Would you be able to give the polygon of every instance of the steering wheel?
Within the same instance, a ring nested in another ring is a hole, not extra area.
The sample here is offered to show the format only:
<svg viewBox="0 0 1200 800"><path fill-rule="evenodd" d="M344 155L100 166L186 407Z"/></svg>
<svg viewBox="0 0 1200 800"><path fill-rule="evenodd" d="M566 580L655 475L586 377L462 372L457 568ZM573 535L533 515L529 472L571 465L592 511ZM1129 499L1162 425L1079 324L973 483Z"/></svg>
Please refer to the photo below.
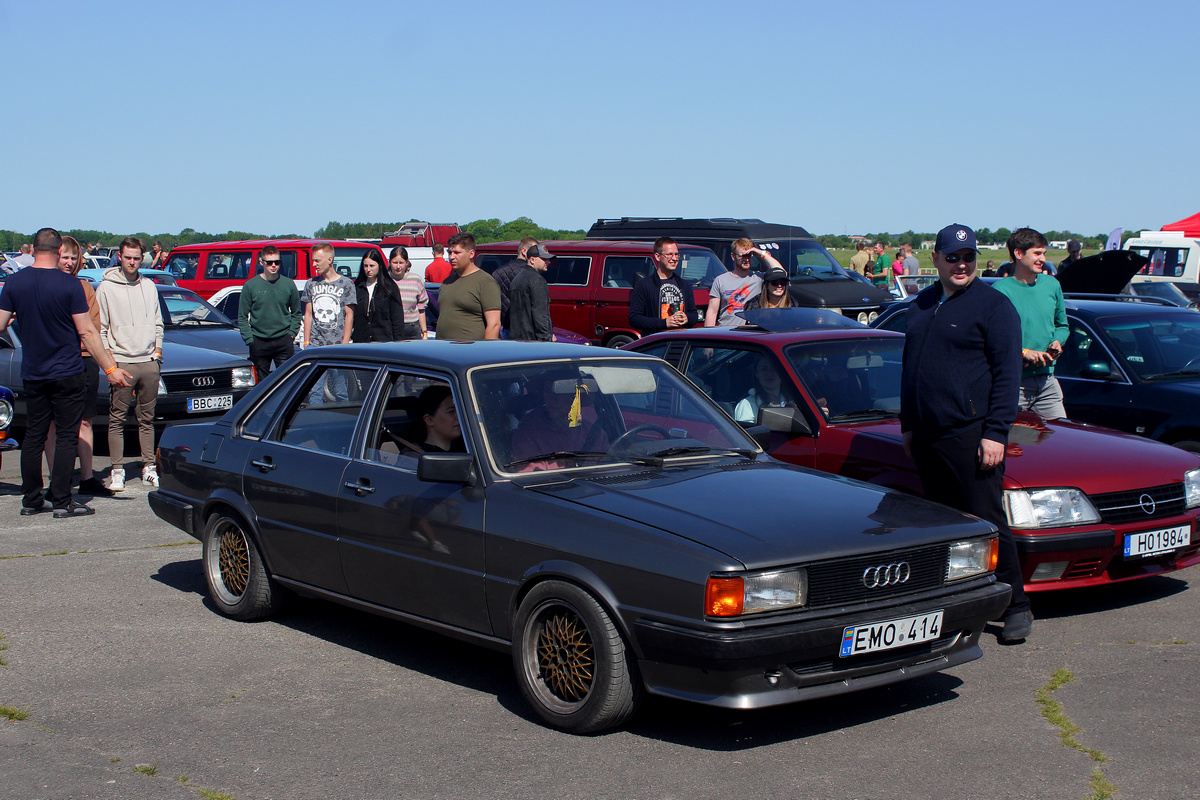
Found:
<svg viewBox="0 0 1200 800"><path fill-rule="evenodd" d="M616 439L610 446L610 450L614 452L619 452L623 447L632 442L633 438L642 432L651 431L661 434L664 439L670 438L670 432L662 426L651 423L646 423L631 428Z"/></svg>

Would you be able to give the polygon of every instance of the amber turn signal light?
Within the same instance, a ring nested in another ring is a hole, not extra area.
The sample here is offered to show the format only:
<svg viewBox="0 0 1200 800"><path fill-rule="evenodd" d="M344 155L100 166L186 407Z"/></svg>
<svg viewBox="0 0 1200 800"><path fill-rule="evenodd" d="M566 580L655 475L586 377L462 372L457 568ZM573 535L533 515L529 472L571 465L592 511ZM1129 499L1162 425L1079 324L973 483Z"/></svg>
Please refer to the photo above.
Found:
<svg viewBox="0 0 1200 800"><path fill-rule="evenodd" d="M744 595L744 585L742 577L709 577L706 587L705 610L706 615L724 617L740 615L743 611Z"/></svg>
<svg viewBox="0 0 1200 800"><path fill-rule="evenodd" d="M990 550L988 564L989 564L988 569L993 572L996 570L998 564L999 542L998 537L993 537L990 542Z"/></svg>

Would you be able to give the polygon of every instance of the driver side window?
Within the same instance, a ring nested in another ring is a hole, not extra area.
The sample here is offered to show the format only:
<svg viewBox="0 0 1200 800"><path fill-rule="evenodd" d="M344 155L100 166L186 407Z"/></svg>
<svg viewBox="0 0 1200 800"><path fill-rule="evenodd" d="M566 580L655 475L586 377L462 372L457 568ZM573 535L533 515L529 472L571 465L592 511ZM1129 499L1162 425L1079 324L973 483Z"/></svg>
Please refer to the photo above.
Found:
<svg viewBox="0 0 1200 800"><path fill-rule="evenodd" d="M1092 331L1079 321L1071 319L1069 323L1070 332L1061 355L1055 365L1055 375L1060 378L1083 378L1086 365L1100 363L1107 365L1112 372L1119 374L1119 370L1113 362L1104 346Z"/></svg>

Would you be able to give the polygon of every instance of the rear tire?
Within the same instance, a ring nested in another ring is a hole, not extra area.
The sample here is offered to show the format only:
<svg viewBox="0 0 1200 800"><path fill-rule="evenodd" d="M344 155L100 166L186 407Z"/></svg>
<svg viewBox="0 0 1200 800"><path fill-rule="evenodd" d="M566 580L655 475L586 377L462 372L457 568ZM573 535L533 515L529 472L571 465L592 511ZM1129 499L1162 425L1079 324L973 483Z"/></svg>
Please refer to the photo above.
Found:
<svg viewBox="0 0 1200 800"><path fill-rule="evenodd" d="M605 344L606 347L616 349L621 347L634 341L634 337L624 334L617 334L610 338Z"/></svg>
<svg viewBox="0 0 1200 800"><path fill-rule="evenodd" d="M522 693L540 717L550 726L572 733L591 733L618 726L634 713L640 700L642 687L631 656L621 634L607 613L594 597L576 585L560 581L546 581L533 588L521 604L516 617L513 657L516 674Z"/></svg>
<svg viewBox="0 0 1200 800"><path fill-rule="evenodd" d="M1184 440L1173 443L1173 446L1191 453L1200 454L1200 441L1192 440Z"/></svg>
<svg viewBox="0 0 1200 800"><path fill-rule="evenodd" d="M219 513L211 517L204 530L202 563L210 597L221 613L237 620L254 620L270 616L281 606L283 595L281 590L268 575L257 548L241 520L232 514Z"/></svg>

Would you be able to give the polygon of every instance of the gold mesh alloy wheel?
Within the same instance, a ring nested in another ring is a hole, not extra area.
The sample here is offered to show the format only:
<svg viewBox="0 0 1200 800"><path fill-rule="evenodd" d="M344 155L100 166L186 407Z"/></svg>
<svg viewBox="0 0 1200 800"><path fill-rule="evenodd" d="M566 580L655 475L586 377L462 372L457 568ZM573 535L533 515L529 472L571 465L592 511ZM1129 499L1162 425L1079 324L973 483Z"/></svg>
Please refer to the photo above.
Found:
<svg viewBox="0 0 1200 800"><path fill-rule="evenodd" d="M250 561L249 546L242 531L237 527L232 525L220 536L219 553L219 565L221 580L228 592L235 597L241 597L247 588L249 577Z"/></svg>
<svg viewBox="0 0 1200 800"><path fill-rule="evenodd" d="M542 618L536 644L539 674L546 688L558 699L567 703L576 703L584 701L591 690L594 678L595 660L594 648L588 629L572 610L559 605L549 609Z"/></svg>

